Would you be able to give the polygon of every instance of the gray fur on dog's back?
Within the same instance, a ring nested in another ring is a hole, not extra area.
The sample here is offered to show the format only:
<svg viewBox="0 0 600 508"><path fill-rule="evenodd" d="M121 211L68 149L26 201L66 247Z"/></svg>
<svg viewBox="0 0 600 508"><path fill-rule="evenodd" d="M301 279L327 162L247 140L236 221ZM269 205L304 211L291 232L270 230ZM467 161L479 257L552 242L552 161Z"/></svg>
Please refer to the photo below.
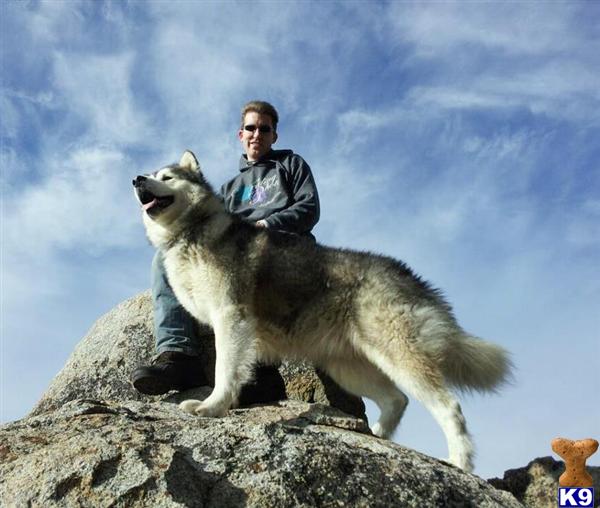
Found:
<svg viewBox="0 0 600 508"><path fill-rule="evenodd" d="M255 302L257 315L283 329L281 334L293 332L294 323L306 333L310 327L310 321L321 315L330 316L337 315L346 326L360 327L360 320L355 311L355 301L360 300L377 307L373 309L373 313L385 313L392 301L401 309L400 313L427 314L428 318L421 326L427 327L427 333L415 334L415 340L422 340L417 346L438 361L447 382L459 390L492 391L505 380L510 366L502 348L467 334L457 324L450 307L439 291L413 273L407 265L395 259L368 253L324 247L302 237L273 233L270 238L269 247L263 251L262 263L259 267L254 285L257 295ZM446 339L441 341L436 338L436 328ZM377 294L383 297L383 303L377 303Z"/></svg>

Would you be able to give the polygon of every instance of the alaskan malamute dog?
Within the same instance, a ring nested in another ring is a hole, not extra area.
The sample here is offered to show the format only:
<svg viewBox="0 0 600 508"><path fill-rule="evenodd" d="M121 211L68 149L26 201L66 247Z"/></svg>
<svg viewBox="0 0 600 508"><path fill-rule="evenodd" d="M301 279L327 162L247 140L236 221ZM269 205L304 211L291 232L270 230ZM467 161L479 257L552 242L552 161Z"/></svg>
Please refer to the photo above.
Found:
<svg viewBox="0 0 600 508"><path fill-rule="evenodd" d="M207 400L186 400L180 405L185 411L207 417L223 416L236 402L242 385L249 380L255 361L271 362L285 358L306 359L322 369L348 392L374 400L382 412L372 430L375 435L388 438L399 423L408 402L405 392L422 401L446 434L450 462L467 471L472 470L473 448L459 403L450 389L492 391L510 375L510 361L504 349L465 333L457 323L449 307L440 294L399 261L374 254L324 247L307 238L255 227L228 213L200 172L195 155L187 150L178 164L167 166L149 176L139 176L132 182L143 209L143 219L150 242L163 252L168 278L179 301L196 319L214 328L216 345L215 388Z"/></svg>

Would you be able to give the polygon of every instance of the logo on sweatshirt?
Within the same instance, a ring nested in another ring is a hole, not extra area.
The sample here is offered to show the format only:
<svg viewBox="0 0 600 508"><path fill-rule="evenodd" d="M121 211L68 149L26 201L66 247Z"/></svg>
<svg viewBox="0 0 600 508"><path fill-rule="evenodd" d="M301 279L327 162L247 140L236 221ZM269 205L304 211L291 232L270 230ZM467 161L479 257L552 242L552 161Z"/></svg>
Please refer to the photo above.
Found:
<svg viewBox="0 0 600 508"><path fill-rule="evenodd" d="M278 186L278 177L274 175L265 179L250 186L246 185L240 188L236 194L236 201L253 206L264 204L269 201L269 190L273 189L277 190Z"/></svg>
<svg viewBox="0 0 600 508"><path fill-rule="evenodd" d="M241 203L252 205L257 205L263 203L267 200L267 193L265 188L259 185L255 185L251 186L245 186L238 191L236 198Z"/></svg>

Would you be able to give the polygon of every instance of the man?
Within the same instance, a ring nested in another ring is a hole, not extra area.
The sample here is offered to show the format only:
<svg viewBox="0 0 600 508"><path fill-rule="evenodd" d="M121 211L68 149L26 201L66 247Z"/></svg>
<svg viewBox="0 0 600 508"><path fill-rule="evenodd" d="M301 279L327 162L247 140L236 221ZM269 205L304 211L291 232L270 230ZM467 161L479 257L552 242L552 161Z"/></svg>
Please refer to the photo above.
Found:
<svg viewBox="0 0 600 508"><path fill-rule="evenodd" d="M319 219L319 201L316 186L309 166L301 157L290 150L273 150L272 146L277 140L278 113L271 104L261 101L252 101L244 106L238 136L245 152L240 159L239 174L221 188L224 204L229 211L260 227L291 233L312 236L310 232ZM203 374L202 360L198 355L203 341L215 341L212 332L208 327L200 327L178 302L168 282L160 253L156 253L152 266L152 289L157 355L151 365L137 368L132 374L132 383L139 392L152 395L161 394L173 389L181 391L192 387L212 384ZM254 381L244 387L240 396L241 405L285 399L285 386L276 366L257 366Z"/></svg>

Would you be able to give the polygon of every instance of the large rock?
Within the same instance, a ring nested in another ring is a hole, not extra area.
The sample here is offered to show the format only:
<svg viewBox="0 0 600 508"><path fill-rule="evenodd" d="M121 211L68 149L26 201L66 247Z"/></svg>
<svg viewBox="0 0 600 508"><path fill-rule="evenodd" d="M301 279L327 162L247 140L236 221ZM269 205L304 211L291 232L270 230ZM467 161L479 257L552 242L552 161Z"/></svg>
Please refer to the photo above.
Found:
<svg viewBox="0 0 600 508"><path fill-rule="evenodd" d="M135 390L129 380L131 372L139 365L147 364L154 354L154 341L150 292L145 292L122 303L97 321L84 339L80 342L64 367L51 384L31 413L37 415L49 410L59 408L67 402L81 398L120 401L156 401L164 398L143 395ZM362 399L350 395L337 386L333 381L307 364L297 363L284 363L279 369L286 383L287 397L301 401L328 404L366 420L365 409ZM204 366L208 379L214 379L214 341L207 340L202 343L201 357L205 359Z"/></svg>
<svg viewBox="0 0 600 508"><path fill-rule="evenodd" d="M483 480L437 460L370 435L365 422L327 406L288 401L275 405L234 410L222 419L198 418L182 412L174 402L180 399L172 396L170 402L73 400L53 410L0 427L0 505L8 507L32 506L55 507L266 507L499 507L509 508L522 506L511 494L497 490Z"/></svg>
<svg viewBox="0 0 600 508"><path fill-rule="evenodd" d="M506 471L502 479L496 478L488 480L490 484L497 488L510 492L527 507L536 508L556 508L559 483L559 478L565 470L565 464L549 456L532 460L527 466ZM593 478L596 495L595 507L600 505L600 498L598 494L600 487L600 467L587 466L587 470Z"/></svg>
<svg viewBox="0 0 600 508"><path fill-rule="evenodd" d="M223 507L369 506L512 507L522 506L510 493L495 489L491 484L445 463L370 435L362 401L345 393L329 379L306 364L285 364L280 368L290 400L276 404L231 410L225 418L214 419L194 417L180 410L177 404L185 398L206 398L212 389L208 387L153 398L137 393L128 381L133 368L149 361L154 352L150 295L146 292L124 302L96 322L28 417L0 428L0 506L89 507L105 506L140 507L210 506ZM201 354L208 379L214 376L214 345L208 339Z"/></svg>

